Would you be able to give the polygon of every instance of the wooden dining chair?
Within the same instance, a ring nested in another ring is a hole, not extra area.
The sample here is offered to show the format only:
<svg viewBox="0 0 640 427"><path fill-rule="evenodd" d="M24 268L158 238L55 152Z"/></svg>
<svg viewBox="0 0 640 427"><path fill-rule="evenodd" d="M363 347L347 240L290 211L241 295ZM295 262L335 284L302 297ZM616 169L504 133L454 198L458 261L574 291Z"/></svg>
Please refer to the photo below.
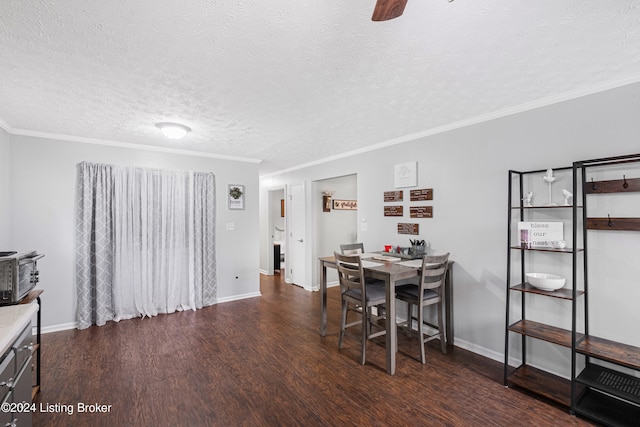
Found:
<svg viewBox="0 0 640 427"><path fill-rule="evenodd" d="M386 329L379 330L381 326L372 322L372 307L385 302L385 289L384 282L378 281L367 281L365 277L361 258L357 255L344 255L334 251L339 279L342 305L341 320L338 348L342 349L343 341L346 329L360 325L361 352L361 364L365 365L366 355L366 344L367 340L386 334ZM358 313L358 319L348 322L348 312ZM373 331L372 327L378 330Z"/></svg>
<svg viewBox="0 0 640 427"><path fill-rule="evenodd" d="M348 255L359 254L364 253L364 244L362 243L353 243L349 244L341 244L340 247L341 253L344 255Z"/></svg>
<svg viewBox="0 0 640 427"><path fill-rule="evenodd" d="M417 332L420 345L421 363L426 364L424 344L435 339L440 339L442 353L447 353L443 315L444 285L447 273L449 253L443 255L427 256L423 258L420 276L417 284L404 284L396 288L396 298L407 303L407 321L399 323L398 326L406 327L409 337L413 331L413 320L417 321ZM428 306L435 306L437 310L437 326L425 320L424 309ZM436 333L428 334L425 329L425 325L435 329ZM417 315L413 316L413 306L417 306Z"/></svg>
<svg viewBox="0 0 640 427"><path fill-rule="evenodd" d="M358 243L340 244L340 250L343 255L350 255L361 254L365 253L364 248L364 244L360 242ZM385 318L386 314L386 304L381 304L376 306L375 315L379 318ZM369 283L373 283L373 281L368 279ZM372 321L376 321L375 317ZM380 280L379 282L383 284Z"/></svg>

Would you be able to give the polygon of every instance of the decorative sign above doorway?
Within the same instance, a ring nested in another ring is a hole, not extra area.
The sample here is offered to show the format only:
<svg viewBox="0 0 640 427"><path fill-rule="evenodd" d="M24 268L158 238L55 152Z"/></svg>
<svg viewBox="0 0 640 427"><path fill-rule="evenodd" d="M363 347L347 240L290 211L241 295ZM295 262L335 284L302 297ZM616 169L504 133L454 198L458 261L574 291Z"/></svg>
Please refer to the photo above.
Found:
<svg viewBox="0 0 640 427"><path fill-rule="evenodd" d="M357 200L333 200L333 209L336 210L357 210Z"/></svg>

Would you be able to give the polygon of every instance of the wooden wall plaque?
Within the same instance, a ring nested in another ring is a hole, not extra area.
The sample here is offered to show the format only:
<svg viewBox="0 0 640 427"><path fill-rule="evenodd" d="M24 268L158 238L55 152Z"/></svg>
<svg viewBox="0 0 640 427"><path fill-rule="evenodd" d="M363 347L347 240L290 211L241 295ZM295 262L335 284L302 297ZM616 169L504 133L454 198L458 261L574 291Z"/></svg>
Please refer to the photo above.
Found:
<svg viewBox="0 0 640 427"><path fill-rule="evenodd" d="M640 231L640 218L635 218L631 217L621 218L601 217L603 218L587 218L587 229L596 230L612 230L635 231Z"/></svg>
<svg viewBox="0 0 640 427"><path fill-rule="evenodd" d="M410 190L410 201L422 201L433 200L433 189L429 188L425 189Z"/></svg>
<svg viewBox="0 0 640 427"><path fill-rule="evenodd" d="M433 218L433 207L431 206L417 206L415 207L410 207L410 217L413 218Z"/></svg>
<svg viewBox="0 0 640 427"><path fill-rule="evenodd" d="M398 223L397 228L398 235L399 234L419 235L419 224L403 223Z"/></svg>
<svg viewBox="0 0 640 427"><path fill-rule="evenodd" d="M335 200L334 198L333 203L333 209L336 210L357 210L357 200Z"/></svg>
<svg viewBox="0 0 640 427"><path fill-rule="evenodd" d="M391 205L393 206L384 206L384 216L387 217L392 217L403 216L403 206Z"/></svg>
<svg viewBox="0 0 640 427"><path fill-rule="evenodd" d="M397 191L392 191L384 192L384 202L394 202L403 201L403 192L404 191L401 190Z"/></svg>
<svg viewBox="0 0 640 427"><path fill-rule="evenodd" d="M625 178L623 179L604 181L586 181L584 188L587 194L602 193L632 192L640 191L640 178Z"/></svg>

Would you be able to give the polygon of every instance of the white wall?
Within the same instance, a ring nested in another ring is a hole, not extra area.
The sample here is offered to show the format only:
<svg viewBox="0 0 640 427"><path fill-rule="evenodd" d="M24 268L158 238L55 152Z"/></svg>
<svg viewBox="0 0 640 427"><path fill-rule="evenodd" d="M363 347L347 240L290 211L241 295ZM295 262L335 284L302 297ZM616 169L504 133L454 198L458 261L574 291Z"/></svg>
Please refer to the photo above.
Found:
<svg viewBox="0 0 640 427"><path fill-rule="evenodd" d="M218 301L259 294L258 195L258 164L133 149L45 139L33 137L10 135L10 172L12 179L9 210L11 218L10 247L15 250L37 250L46 255L39 263L43 306L43 327L51 329L72 327L75 320L76 297L75 286L75 221L76 165L82 161L181 170L214 172L216 181L216 236ZM227 184L242 184L246 186L246 210L227 210ZM226 223L235 223L234 231L226 231ZM0 210L6 217L6 207Z"/></svg>
<svg viewBox="0 0 640 427"><path fill-rule="evenodd" d="M10 200L9 198L10 178L9 168L10 164L10 154L9 135L0 127L0 251L6 251L11 250L9 246L10 212L8 208Z"/></svg>
<svg viewBox="0 0 640 427"><path fill-rule="evenodd" d="M420 238L429 241L434 251L449 251L454 264L454 319L456 344L501 361L504 352L507 203L507 178L509 169L528 170L570 166L573 161L639 152L640 121L636 118L640 107L640 83L445 132L362 154L294 171L263 177L262 181L274 186L303 181L310 182L335 176L358 174L358 224L366 217L368 231L359 231L358 240L363 241L367 250L381 249L385 243L406 245L410 236L396 234L397 218L384 218L383 213L383 191L394 190L393 169L395 164L418 160L418 188L434 188L434 218L412 221L406 212L401 221L420 223ZM567 353L555 348L548 351L537 363L567 377ZM571 304L566 302L550 302L541 302L541 322L553 316L571 319ZM615 323L598 327L604 330L616 329L632 344L640 345L633 328L624 329ZM309 263L312 267L314 284L318 281L317 257L330 254L311 251ZM630 270L621 273L629 283L636 283L640 273L636 262ZM640 294L636 285L617 298L639 300ZM627 324L637 324L640 318L637 312L624 311L631 316ZM609 298L609 305L597 308L603 312L617 309ZM591 279L596 282L603 276Z"/></svg>

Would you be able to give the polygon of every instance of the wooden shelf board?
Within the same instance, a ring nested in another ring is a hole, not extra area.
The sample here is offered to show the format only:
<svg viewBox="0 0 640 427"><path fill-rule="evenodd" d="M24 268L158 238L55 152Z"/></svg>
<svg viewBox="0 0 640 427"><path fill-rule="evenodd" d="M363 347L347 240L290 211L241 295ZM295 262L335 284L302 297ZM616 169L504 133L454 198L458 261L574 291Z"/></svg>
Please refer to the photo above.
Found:
<svg viewBox="0 0 640 427"><path fill-rule="evenodd" d="M508 377L508 381L517 386L535 393L568 407L570 406L571 384L569 380L557 376L528 365L521 365Z"/></svg>
<svg viewBox="0 0 640 427"><path fill-rule="evenodd" d="M32 290L29 294L20 301L19 304L28 304L32 302L38 298L43 292L43 290Z"/></svg>
<svg viewBox="0 0 640 427"><path fill-rule="evenodd" d="M571 348L572 339L572 335L571 331L553 326L529 320L521 320L509 326L508 330L517 333L534 338L542 340L566 347ZM576 339L580 339L583 335L578 333Z"/></svg>
<svg viewBox="0 0 640 427"><path fill-rule="evenodd" d="M513 206L512 209L562 209L573 208L573 205L563 205L551 206L538 205L534 206ZM576 206L576 208L580 209L583 207L581 206Z"/></svg>
<svg viewBox="0 0 640 427"><path fill-rule="evenodd" d="M40 387L36 385L32 387L32 401L34 400L36 395L39 393L40 389Z"/></svg>
<svg viewBox="0 0 640 427"><path fill-rule="evenodd" d="M515 246L511 246L511 249L521 250L534 251L556 252L561 253L569 253L569 254L573 253L573 248L564 248L562 249L558 248L546 247L529 247ZM578 252L584 251L584 249L580 248L579 248L575 250Z"/></svg>
<svg viewBox="0 0 640 427"><path fill-rule="evenodd" d="M573 290L566 288L562 288L555 291L546 291L538 289L526 282L512 287L511 290L529 293L543 295L551 297L569 300L573 300ZM577 291L577 296L580 296L584 294L584 291Z"/></svg>
<svg viewBox="0 0 640 427"><path fill-rule="evenodd" d="M587 336L576 348L576 352L633 369L640 370L640 348L593 336Z"/></svg>
<svg viewBox="0 0 640 427"><path fill-rule="evenodd" d="M640 423L640 407L630 404L615 398L591 389L587 389L575 406L575 412L579 415L585 416L605 425L612 426L621 426L637 427Z"/></svg>

